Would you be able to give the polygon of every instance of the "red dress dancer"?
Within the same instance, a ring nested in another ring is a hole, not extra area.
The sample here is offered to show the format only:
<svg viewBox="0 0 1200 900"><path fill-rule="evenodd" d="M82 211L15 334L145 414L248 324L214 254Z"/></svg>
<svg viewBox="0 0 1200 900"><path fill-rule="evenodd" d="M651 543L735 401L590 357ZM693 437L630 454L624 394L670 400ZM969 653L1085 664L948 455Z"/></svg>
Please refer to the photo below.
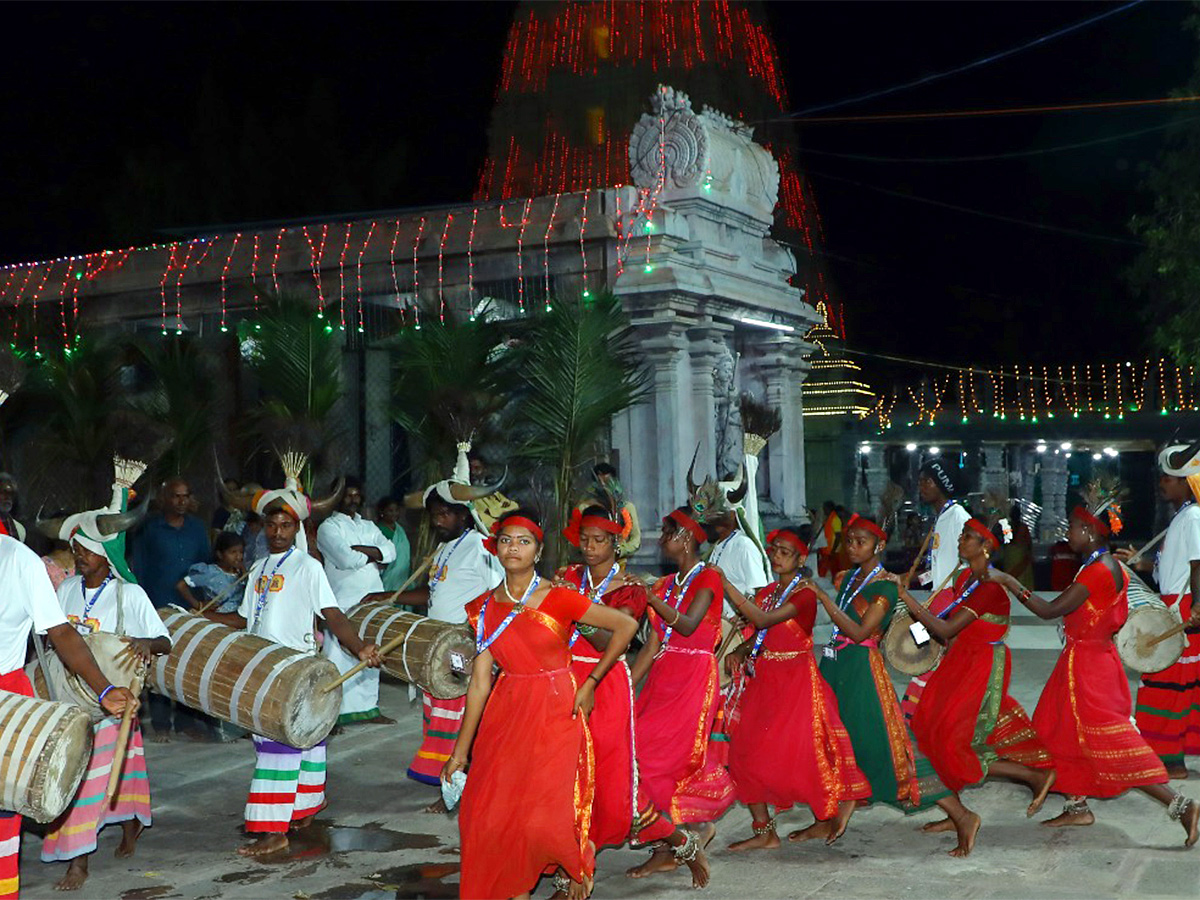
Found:
<svg viewBox="0 0 1200 900"><path fill-rule="evenodd" d="M1033 717L1033 725L1054 758L1057 771L1056 789L1066 795L1106 798L1115 796L1132 787L1168 782L1165 766L1129 720L1131 697L1125 672L1112 639L1127 619L1129 575L1122 570L1122 584L1118 590L1114 575L1100 559L1085 567L1074 580L1088 589L1087 599L1063 619L1067 642L1044 688Z"/></svg>
<svg viewBox="0 0 1200 900"><path fill-rule="evenodd" d="M669 628L653 609L648 610L651 625L662 644L635 706L637 749L642 793L656 809L665 812L674 823L711 822L725 812L734 800L732 783L726 770L708 752L709 738L720 699L715 649L721 634L722 584L720 576L700 563L695 570L685 577L682 590L671 578L662 579L653 589L660 600L677 609L687 610L695 594L708 588L715 596L698 628L687 637Z"/></svg>
<svg viewBox="0 0 1200 900"><path fill-rule="evenodd" d="M578 686L570 669L567 642L572 621L581 617L590 604L576 591L554 588L537 609L525 608L489 647L502 670L491 693L472 749L472 765L462 798L460 814L462 873L459 895L465 898L508 898L527 892L541 875L561 867L577 882L594 871L594 854L588 843L593 790L593 749L586 718L572 716L572 702ZM494 634L514 607L491 594L479 597L466 607L471 628L477 628L484 601L490 597L484 621L485 634Z"/></svg>
<svg viewBox="0 0 1200 900"><path fill-rule="evenodd" d="M937 669L933 672L911 722L919 751L927 757L946 788L957 792L984 779L993 763L1001 758L1033 768L1052 768L1051 757L1039 741L1023 708L1009 693L1012 654L1004 642L1009 627L1010 599L999 583L979 582L970 570L960 574L955 584L956 603L951 606L974 613L975 619L957 634Z"/></svg>
<svg viewBox="0 0 1200 900"><path fill-rule="evenodd" d="M590 835L596 847L619 846L628 840L634 817L638 779L635 752L635 731L633 711L633 693L628 664L622 659L604 678L595 690L595 704L589 718L595 756L595 786ZM627 610L637 620L644 614L646 602L644 589L636 586L624 585L591 600L622 611ZM583 683L603 655L585 639L579 637L571 648L571 669L577 682ZM574 565L564 572L563 578L584 592L587 569L586 565ZM605 587L602 581L593 591Z"/></svg>
<svg viewBox="0 0 1200 900"><path fill-rule="evenodd" d="M796 616L767 629L740 701L740 721L730 743L729 772L734 782L737 800L746 804L762 803L786 810L799 802L808 805L818 821L834 818L842 801L870 799L871 787L857 765L849 736L840 718L834 693L819 673L813 652L812 629L815 621L817 602L815 592L806 588L787 598L797 609ZM755 600L761 608L779 587L775 583L759 590Z"/></svg>

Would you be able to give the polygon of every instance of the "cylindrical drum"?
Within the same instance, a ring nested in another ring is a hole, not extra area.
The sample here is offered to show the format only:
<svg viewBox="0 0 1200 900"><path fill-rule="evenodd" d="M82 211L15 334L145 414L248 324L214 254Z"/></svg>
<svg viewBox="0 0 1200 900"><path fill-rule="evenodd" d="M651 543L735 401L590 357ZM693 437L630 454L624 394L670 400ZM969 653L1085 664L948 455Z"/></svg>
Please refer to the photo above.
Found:
<svg viewBox="0 0 1200 900"><path fill-rule="evenodd" d="M1177 606L1168 606L1137 577L1131 574L1128 592L1128 618L1115 637L1118 653L1125 666L1138 673L1152 673L1161 671L1178 661L1186 645L1186 639L1181 632L1151 646L1150 641L1179 625L1182 620Z"/></svg>
<svg viewBox="0 0 1200 900"><path fill-rule="evenodd" d="M944 651L943 646L931 637L924 643L919 646L910 630L914 620L910 612L906 608L896 612L881 644L881 649L885 660L891 667L904 674L918 676L931 671L938 663Z"/></svg>
<svg viewBox="0 0 1200 900"><path fill-rule="evenodd" d="M403 639L398 647L383 657L383 667L389 674L420 687L437 699L454 699L466 693L475 651L474 639L468 626L440 621L402 611L387 603L365 602L351 609L347 615L362 640L381 646L397 638Z"/></svg>
<svg viewBox="0 0 1200 900"><path fill-rule="evenodd" d="M341 689L323 692L319 689L339 676L335 665L323 656L293 650L242 631L237 631L176 607L169 607L158 610L170 634L173 646L169 655L158 657L151 667L148 682L150 688L175 700L270 739L300 749L310 748L326 737L336 722L341 702Z"/></svg>
<svg viewBox="0 0 1200 900"><path fill-rule="evenodd" d="M97 695L83 679L65 667L53 649L47 649L45 656L49 673L43 671L40 657L36 655L25 668L36 696L43 699L60 701L74 704L89 714L94 722L109 715L101 708ZM128 645L122 636L107 632L96 632L82 636L104 676L114 685L128 688L135 696L140 694L145 680L146 666L139 658L127 651Z"/></svg>
<svg viewBox="0 0 1200 900"><path fill-rule="evenodd" d="M21 814L43 823L52 821L64 811L73 799L90 761L93 731L90 718L81 708L68 703L54 702L0 690L0 809Z"/></svg>

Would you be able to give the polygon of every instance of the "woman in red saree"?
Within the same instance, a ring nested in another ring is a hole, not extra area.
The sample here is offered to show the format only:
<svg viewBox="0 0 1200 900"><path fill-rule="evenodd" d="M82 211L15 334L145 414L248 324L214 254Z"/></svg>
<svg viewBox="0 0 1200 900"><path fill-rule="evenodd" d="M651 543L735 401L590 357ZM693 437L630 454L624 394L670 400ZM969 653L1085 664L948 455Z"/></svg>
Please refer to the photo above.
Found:
<svg viewBox="0 0 1200 900"><path fill-rule="evenodd" d="M857 765L848 733L838 714L836 697L819 673L813 651L812 631L818 602L814 591L801 586L803 563L809 551L796 529L786 528L769 533L767 552L776 581L758 591L752 603L723 577L725 594L740 614L757 629L755 635L726 658L727 665L745 667L748 676L740 702L740 720L730 744L729 769L738 799L750 808L754 836L730 845L732 851L779 848L780 843L769 805L783 811L799 803L808 804L818 822L828 822L827 844L831 844L842 835L858 801L870 799L871 787Z"/></svg>
<svg viewBox="0 0 1200 900"><path fill-rule="evenodd" d="M1004 640L1009 627L1010 601L1002 589L988 578L990 555L1002 545L986 525L974 517L966 522L958 541L959 556L968 566L955 582L953 603L937 616L913 598L897 578L900 597L920 626L949 649L930 677L911 724L918 750L928 759L950 795L937 801L949 819L925 825L924 832L956 831L958 843L949 855L965 858L972 851L982 819L961 802L960 791L993 775L1026 783L1034 794L1026 815L1033 816L1041 807L1055 779L1051 758L1038 739L1024 710L1008 693L1011 671L1011 654Z"/></svg>
<svg viewBox="0 0 1200 900"><path fill-rule="evenodd" d="M1160 759L1129 720L1131 701L1128 683L1112 638L1127 620L1129 575L1110 555L1106 546L1119 518L1099 516L1080 506L1072 512L1067 540L1072 550L1086 559L1071 585L1049 603L1035 596L1009 575L993 572L992 579L1014 593L1032 612L1044 619L1063 617L1067 642L1034 710L1033 725L1054 758L1058 773L1055 789L1067 796L1063 813L1042 823L1051 827L1092 825L1094 817L1086 798L1109 798L1136 787L1167 806L1170 818L1180 821L1186 833L1185 846L1195 845L1200 827L1200 804L1169 789L1167 772Z"/></svg>
<svg viewBox="0 0 1200 900"><path fill-rule="evenodd" d="M635 879L660 871L673 871L681 861L692 870L694 887L707 883L708 867L701 850L716 836L713 822L734 802L733 787L727 771L709 754L709 738L720 699L715 650L719 637L723 594L720 576L700 560L697 552L708 536L684 506L664 517L659 547L677 573L661 579L647 595L652 629L631 670L634 685L646 679L635 706L637 749L640 773L638 819L639 840L647 840L647 823L657 819L702 826L681 847L657 846L648 861L626 873Z"/></svg>
<svg viewBox="0 0 1200 900"><path fill-rule="evenodd" d="M609 607L592 603L575 591L543 583L534 568L542 552L542 530L529 513L517 510L496 521L490 542L506 572L501 584L466 607L478 640L461 731L441 774L444 782L472 761L459 812L462 870L459 894L466 899L528 897L541 877L560 868L570 876L569 896L580 899L589 895L594 873L594 848L589 839L593 770L592 744L586 718L593 706L595 689L626 649L637 628L633 619ZM602 658L582 683L577 683L570 669L569 635L573 621L608 630L613 636ZM503 670L493 685L493 662Z"/></svg>

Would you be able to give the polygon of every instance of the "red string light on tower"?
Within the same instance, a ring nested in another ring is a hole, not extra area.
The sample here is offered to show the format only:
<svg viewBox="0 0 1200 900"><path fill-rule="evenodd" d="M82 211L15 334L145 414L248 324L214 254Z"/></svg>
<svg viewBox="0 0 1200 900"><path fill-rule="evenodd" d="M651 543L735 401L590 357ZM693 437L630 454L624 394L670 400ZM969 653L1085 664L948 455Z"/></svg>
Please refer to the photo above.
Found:
<svg viewBox="0 0 1200 900"><path fill-rule="evenodd" d="M372 220L365 239L359 251L357 261L357 308L358 322L357 329L359 333L364 333L364 316L362 270L363 257L372 238L377 223Z"/></svg>
<svg viewBox="0 0 1200 900"><path fill-rule="evenodd" d="M235 233L229 253L223 267L221 275L221 310L220 329L223 333L228 331L227 316L227 276L241 236L241 233Z"/></svg>
<svg viewBox="0 0 1200 900"><path fill-rule="evenodd" d="M518 299L519 314L524 315L525 311L523 263L523 242L525 232L530 220L529 214L532 203L532 199L525 199L522 208L521 219L519 223L509 223L505 217L503 203L499 209L499 220L502 228L508 228L519 227L517 242Z"/></svg>
<svg viewBox="0 0 1200 900"><path fill-rule="evenodd" d="M446 217L439 244L438 255L438 293L439 323L445 325L445 306L443 290L444 284L444 250L451 225L453 221L453 215L448 213Z"/></svg>
<svg viewBox="0 0 1200 900"><path fill-rule="evenodd" d="M556 213L560 202L561 194L555 194L553 205L544 235L544 282L545 312L551 311L551 292L549 258L549 241Z"/></svg>
<svg viewBox="0 0 1200 900"><path fill-rule="evenodd" d="M423 235L426 219L422 216L419 222L418 230L414 239L412 256L413 264L413 310L416 330L420 329L419 277L418 260L418 248Z"/></svg>
<svg viewBox="0 0 1200 900"><path fill-rule="evenodd" d="M584 189L580 216L579 239L582 279L582 297L587 300L590 296L588 280L588 268L585 244L585 233L587 226L588 201L590 193L590 189Z"/></svg>
<svg viewBox="0 0 1200 900"><path fill-rule="evenodd" d="M474 271L473 246L478 215L478 207L474 207L472 214L472 220L469 235L467 252L468 262L468 286L469 320L473 322L476 317L474 299Z"/></svg>

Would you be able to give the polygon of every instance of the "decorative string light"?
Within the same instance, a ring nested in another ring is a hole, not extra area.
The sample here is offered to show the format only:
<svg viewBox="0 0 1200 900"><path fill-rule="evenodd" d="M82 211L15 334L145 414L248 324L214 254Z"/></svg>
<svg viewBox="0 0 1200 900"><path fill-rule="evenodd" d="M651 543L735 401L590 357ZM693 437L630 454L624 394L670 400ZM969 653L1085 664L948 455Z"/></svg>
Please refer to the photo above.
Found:
<svg viewBox="0 0 1200 900"><path fill-rule="evenodd" d="M271 271L273 287L276 294L280 292L277 272L277 267L285 232L288 230L282 226L277 232L271 266ZM256 234L256 253L258 236ZM257 295L254 302L257 306Z"/></svg>
<svg viewBox="0 0 1200 900"><path fill-rule="evenodd" d="M555 194L553 205L544 235L544 284L545 312L551 311L551 292L549 262L549 241L556 213L559 205L561 194Z"/></svg>
<svg viewBox="0 0 1200 900"><path fill-rule="evenodd" d="M445 325L445 306L443 290L444 286L444 250L451 225L453 221L453 214L447 214L439 243L438 256L438 289L439 323Z"/></svg>
<svg viewBox="0 0 1200 900"><path fill-rule="evenodd" d="M364 333L364 315L362 269L363 256L366 252L373 235L376 226L376 222L371 222L366 236L359 250L357 262L357 310L358 322L357 329L359 333Z"/></svg>
<svg viewBox="0 0 1200 900"><path fill-rule="evenodd" d="M590 298L590 293L588 279L588 268L585 244L585 233L587 226L588 202L591 188L584 190L583 194L580 217L579 238L582 279L582 297L586 299Z"/></svg>
<svg viewBox="0 0 1200 900"><path fill-rule="evenodd" d="M227 297L226 293L228 272L233 258L235 254L241 235L240 233L235 233L230 250L222 270L221 279L221 310L220 329L223 333L228 331L227 318Z"/></svg>
<svg viewBox="0 0 1200 900"><path fill-rule="evenodd" d="M345 232L343 248L339 257L339 302L340 330L345 331L346 327L345 296L344 273L345 261L350 242L353 223L347 223Z"/></svg>
<svg viewBox="0 0 1200 900"><path fill-rule="evenodd" d="M251 270L251 280L252 286L256 287L257 281L257 270L259 261L260 249L260 233L255 233L253 237L253 250ZM257 297L257 291L253 289L252 293Z"/></svg>
<svg viewBox="0 0 1200 900"><path fill-rule="evenodd" d="M469 318L471 322L475 321L476 316L474 298L474 270L473 247L478 216L478 206L472 210L472 220L469 235L467 252L468 262L468 288Z"/></svg>
<svg viewBox="0 0 1200 900"><path fill-rule="evenodd" d="M161 324L161 332L164 337L168 334L167 323L167 313L166 284L168 276L174 265L176 256L177 244L173 243L170 246L169 260L160 280L161 310L162 319Z"/></svg>
<svg viewBox="0 0 1200 900"><path fill-rule="evenodd" d="M396 249L401 228L401 221L397 218L389 251L389 266L393 283L395 300L400 314L402 325L405 320L405 313L402 301L398 280L396 268Z"/></svg>
<svg viewBox="0 0 1200 900"><path fill-rule="evenodd" d="M414 239L412 256L413 266L413 310L416 330L420 330L420 308L419 295L418 248L425 228L426 220L423 215L419 222L418 230Z"/></svg>

